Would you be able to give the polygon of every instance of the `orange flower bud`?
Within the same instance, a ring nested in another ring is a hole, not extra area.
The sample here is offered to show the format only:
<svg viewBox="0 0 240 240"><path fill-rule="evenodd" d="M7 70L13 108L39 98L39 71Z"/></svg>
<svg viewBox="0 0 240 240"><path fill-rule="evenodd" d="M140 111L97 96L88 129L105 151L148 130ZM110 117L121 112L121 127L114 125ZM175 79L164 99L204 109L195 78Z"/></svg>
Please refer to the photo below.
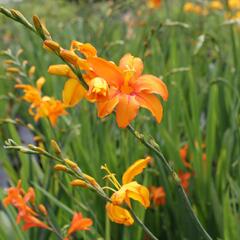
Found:
<svg viewBox="0 0 240 240"><path fill-rule="evenodd" d="M4 61L3 60L4 64L10 65L14 63L14 61L9 59Z"/></svg>
<svg viewBox="0 0 240 240"><path fill-rule="evenodd" d="M40 212L44 214L46 217L48 215L48 211L47 210L43 204L39 204L38 209L39 207Z"/></svg>
<svg viewBox="0 0 240 240"><path fill-rule="evenodd" d="M68 62L74 65L76 65L78 61L78 56L72 51L63 49L63 50L60 51L60 54L63 59Z"/></svg>
<svg viewBox="0 0 240 240"><path fill-rule="evenodd" d="M62 171L67 172L67 167L64 165L60 164L56 164L54 167L54 170L58 171Z"/></svg>
<svg viewBox="0 0 240 240"><path fill-rule="evenodd" d="M29 77L32 77L35 72L36 69L35 66L31 66L31 67L28 72Z"/></svg>
<svg viewBox="0 0 240 240"><path fill-rule="evenodd" d="M76 170L78 167L78 165L74 162L68 159L64 159L65 162L74 170Z"/></svg>
<svg viewBox="0 0 240 240"><path fill-rule="evenodd" d="M60 47L59 43L56 42L52 40L45 40L43 44L43 46L48 48L49 49L53 51L55 51L59 52L61 48Z"/></svg>
<svg viewBox="0 0 240 240"><path fill-rule="evenodd" d="M98 187L98 184L94 178L86 174L84 174L84 176L91 185L96 187L97 185Z"/></svg>
<svg viewBox="0 0 240 240"><path fill-rule="evenodd" d="M71 183L71 186L75 186L73 187L78 186L85 188L89 187L88 186L86 182L82 180L78 179L74 179L76 180L71 181L70 185Z"/></svg>
<svg viewBox="0 0 240 240"><path fill-rule="evenodd" d="M55 140L51 140L51 145L57 155L60 155L61 154L61 150L59 146Z"/></svg>
<svg viewBox="0 0 240 240"><path fill-rule="evenodd" d="M8 69L7 67L7 72L12 73L20 73L20 70L18 68L14 67L9 67Z"/></svg>

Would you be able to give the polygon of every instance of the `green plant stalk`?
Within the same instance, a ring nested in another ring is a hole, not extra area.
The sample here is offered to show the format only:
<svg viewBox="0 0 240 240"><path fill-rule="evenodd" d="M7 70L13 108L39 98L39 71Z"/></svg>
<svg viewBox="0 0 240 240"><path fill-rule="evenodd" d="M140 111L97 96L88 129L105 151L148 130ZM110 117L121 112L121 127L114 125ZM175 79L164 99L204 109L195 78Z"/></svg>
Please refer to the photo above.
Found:
<svg viewBox="0 0 240 240"><path fill-rule="evenodd" d="M212 240L212 239L201 224L199 220L196 215L195 215L191 206L191 204L182 186L179 178L177 174L170 165L162 153L151 143L145 139L144 135L135 130L131 125L128 125L127 129L133 134L133 136L143 144L157 155L157 163L159 168L162 161L167 170L169 175L171 175L174 183L177 188L179 196L181 197L184 202L184 206L186 209L190 217L193 221L195 226L196 226L203 238L204 239L208 240Z"/></svg>

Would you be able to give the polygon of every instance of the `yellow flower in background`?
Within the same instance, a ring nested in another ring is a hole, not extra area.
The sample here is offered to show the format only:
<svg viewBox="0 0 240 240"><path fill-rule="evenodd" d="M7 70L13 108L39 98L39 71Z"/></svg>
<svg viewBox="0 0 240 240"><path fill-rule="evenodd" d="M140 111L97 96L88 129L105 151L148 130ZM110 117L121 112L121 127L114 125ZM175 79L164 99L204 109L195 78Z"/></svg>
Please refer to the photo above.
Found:
<svg viewBox="0 0 240 240"><path fill-rule="evenodd" d="M211 1L208 5L208 8L212 10L221 10L225 7L224 6L222 2L218 0L213 0L215 1Z"/></svg>
<svg viewBox="0 0 240 240"><path fill-rule="evenodd" d="M183 8L184 12L197 14L198 15L206 15L208 14L208 10L200 5L199 4L195 4L190 2L186 2L188 3L185 3Z"/></svg>
<svg viewBox="0 0 240 240"><path fill-rule="evenodd" d="M143 171L151 160L151 157L145 157L147 158L138 160L129 167L125 172L122 177L122 185L118 182L114 174L110 172L106 165L101 167L109 174L105 178L109 179L114 186L118 190L113 193L111 197L111 203L107 203L106 208L107 214L111 221L128 226L134 223L134 221L130 213L125 209L120 206L126 204L131 207L130 199L137 201L146 208L150 206L149 193L148 188L144 186L139 184L135 181L132 180Z"/></svg>
<svg viewBox="0 0 240 240"><path fill-rule="evenodd" d="M231 10L235 10L240 9L240 0L228 0L228 5Z"/></svg>

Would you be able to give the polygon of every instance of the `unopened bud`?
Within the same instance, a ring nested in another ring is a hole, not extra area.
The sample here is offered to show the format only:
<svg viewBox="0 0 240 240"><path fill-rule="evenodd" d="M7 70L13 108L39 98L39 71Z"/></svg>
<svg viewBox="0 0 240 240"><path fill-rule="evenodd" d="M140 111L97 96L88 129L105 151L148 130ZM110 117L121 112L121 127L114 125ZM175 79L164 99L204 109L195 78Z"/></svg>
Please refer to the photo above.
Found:
<svg viewBox="0 0 240 240"><path fill-rule="evenodd" d="M98 184L94 178L86 174L84 174L84 178L86 178L89 183L93 186L98 186Z"/></svg>
<svg viewBox="0 0 240 240"><path fill-rule="evenodd" d="M62 164L57 164L54 166L54 170L58 171L62 171L67 172L67 170L68 170L66 166Z"/></svg>
<svg viewBox="0 0 240 240"><path fill-rule="evenodd" d="M78 179L74 179L76 180L71 181L70 185L73 186L79 186L85 188L89 187L88 186L86 182L82 180Z"/></svg>
<svg viewBox="0 0 240 240"><path fill-rule="evenodd" d="M48 211L47 210L43 204L39 204L38 209L39 207L40 212L44 214L46 217L48 215Z"/></svg>
<svg viewBox="0 0 240 240"><path fill-rule="evenodd" d="M10 9L10 11L13 17L20 22L29 27L32 28L32 26L28 21L23 15L22 13L17 10L13 9Z"/></svg>
<svg viewBox="0 0 240 240"><path fill-rule="evenodd" d="M59 146L55 140L51 140L51 145L56 154L59 155L61 154L61 150Z"/></svg>
<svg viewBox="0 0 240 240"><path fill-rule="evenodd" d="M31 124L27 124L27 126L30 130L34 130L34 126Z"/></svg>
<svg viewBox="0 0 240 240"><path fill-rule="evenodd" d="M20 73L20 70L18 68L14 67L9 67L8 69L7 67L7 72L12 73Z"/></svg>
<svg viewBox="0 0 240 240"><path fill-rule="evenodd" d="M38 147L31 144L28 145L28 146L30 149L42 154L46 153L46 152L42 147Z"/></svg>
<svg viewBox="0 0 240 240"><path fill-rule="evenodd" d="M51 39L51 38L50 34L46 28L41 22L38 16L34 15L33 18L34 28L35 26L36 31L40 34L41 38L45 40L46 39Z"/></svg>
<svg viewBox="0 0 240 240"><path fill-rule="evenodd" d="M60 52L60 45L56 42L52 40L45 40L43 45L49 49L53 51Z"/></svg>
<svg viewBox="0 0 240 240"><path fill-rule="evenodd" d="M63 50L60 51L60 54L63 59L68 62L74 65L76 65L78 61L78 56L72 51L63 49Z"/></svg>
<svg viewBox="0 0 240 240"><path fill-rule="evenodd" d="M31 67L28 72L28 76L31 77L34 75L36 68L35 66L31 66Z"/></svg>
<svg viewBox="0 0 240 240"><path fill-rule="evenodd" d="M73 170L77 170L78 169L78 165L74 162L68 159L64 159L64 160Z"/></svg>
<svg viewBox="0 0 240 240"><path fill-rule="evenodd" d="M13 64L14 62L14 61L9 59L7 60L6 60L2 63L9 65Z"/></svg>

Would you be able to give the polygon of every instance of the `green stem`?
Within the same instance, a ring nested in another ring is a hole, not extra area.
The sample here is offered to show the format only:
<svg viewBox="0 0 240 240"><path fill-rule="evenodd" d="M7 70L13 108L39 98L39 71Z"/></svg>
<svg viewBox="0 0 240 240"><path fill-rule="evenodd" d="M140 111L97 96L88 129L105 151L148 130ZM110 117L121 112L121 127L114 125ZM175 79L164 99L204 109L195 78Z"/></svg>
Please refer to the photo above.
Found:
<svg viewBox="0 0 240 240"><path fill-rule="evenodd" d="M179 178L177 174L170 165L162 153L151 143L144 138L144 135L135 130L130 124L127 129L134 135L134 137L137 139L143 144L157 155L157 164L160 169L161 165L161 161L163 163L166 168L168 172L172 177L173 181L182 200L183 200L184 206L194 224L197 228L202 237L207 240L212 240L212 239L201 224L199 220L193 211L191 204L182 186Z"/></svg>
<svg viewBox="0 0 240 240"><path fill-rule="evenodd" d="M158 240L158 239L146 226L138 217L130 207L126 207L128 211L129 211L136 222L141 226L145 233L149 236L154 240Z"/></svg>

